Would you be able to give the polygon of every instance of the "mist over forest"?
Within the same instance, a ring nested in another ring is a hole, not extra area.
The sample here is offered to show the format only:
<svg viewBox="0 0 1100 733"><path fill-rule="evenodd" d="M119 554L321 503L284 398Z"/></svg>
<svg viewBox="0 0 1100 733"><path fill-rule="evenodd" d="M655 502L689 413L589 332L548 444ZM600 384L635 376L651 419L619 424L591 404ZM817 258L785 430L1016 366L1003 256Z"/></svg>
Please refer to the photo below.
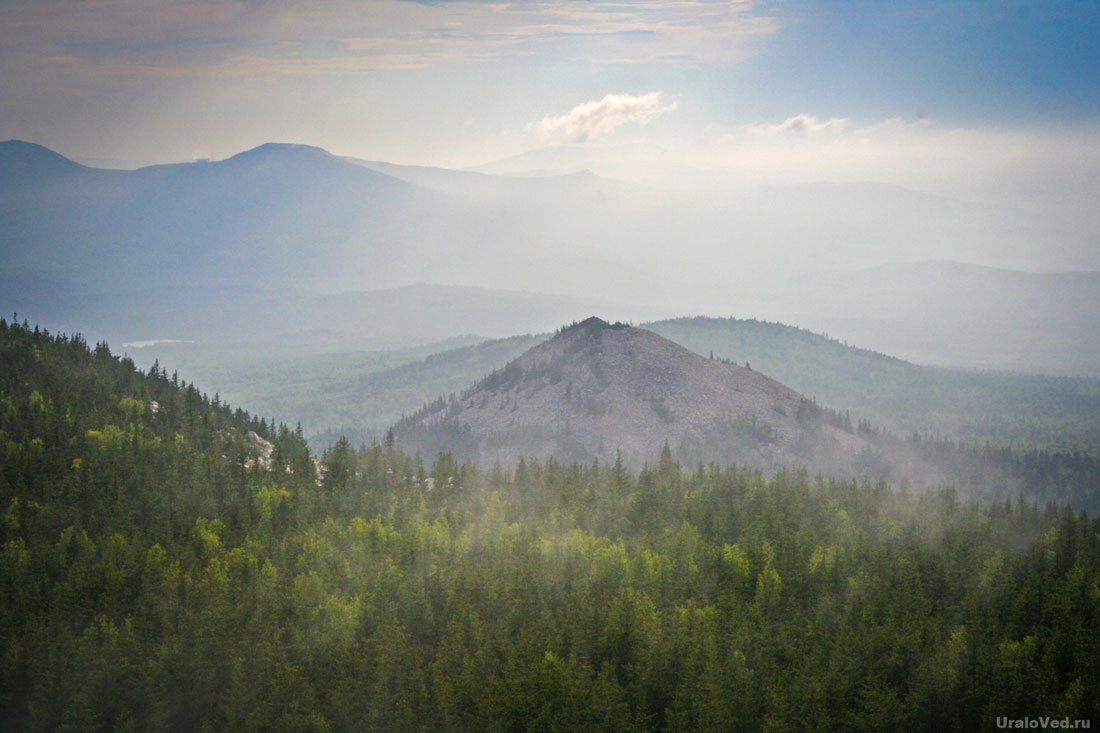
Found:
<svg viewBox="0 0 1100 733"><path fill-rule="evenodd" d="M1100 5L1066 2L817 3L707 0L633 3L520 0L144 3L14 0L0 4L0 587L0 729L36 731L980 731L1100 727L1100 57Z"/></svg>

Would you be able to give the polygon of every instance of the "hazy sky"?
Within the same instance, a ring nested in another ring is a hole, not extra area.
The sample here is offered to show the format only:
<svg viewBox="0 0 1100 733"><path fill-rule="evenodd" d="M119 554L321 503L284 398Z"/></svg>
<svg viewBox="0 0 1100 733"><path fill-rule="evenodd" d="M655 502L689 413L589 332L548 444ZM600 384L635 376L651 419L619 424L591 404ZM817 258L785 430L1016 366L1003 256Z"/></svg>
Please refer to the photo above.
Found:
<svg viewBox="0 0 1100 733"><path fill-rule="evenodd" d="M0 138L31 139L70 155L148 161L220 158L269 140L307 142L343 154L402 162L471 166L553 143L651 152L683 164L780 171L799 168L806 177L905 179L960 161L992 181L1006 169L1086 184L1095 183L1100 141L1100 1L867 2L518 0L511 2L370 0L321 2L242 0L167 2L141 0L2 0L0 12Z"/></svg>

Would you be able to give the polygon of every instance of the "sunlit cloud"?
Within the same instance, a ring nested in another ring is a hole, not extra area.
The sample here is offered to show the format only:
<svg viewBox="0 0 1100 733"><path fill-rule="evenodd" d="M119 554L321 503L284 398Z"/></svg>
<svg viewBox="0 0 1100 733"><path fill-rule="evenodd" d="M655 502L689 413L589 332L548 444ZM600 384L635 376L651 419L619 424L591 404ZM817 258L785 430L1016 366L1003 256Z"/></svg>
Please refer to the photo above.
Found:
<svg viewBox="0 0 1100 733"><path fill-rule="evenodd" d="M838 135L848 132L851 128L849 120L845 118L834 118L822 120L807 114L798 114L776 124L752 125L747 127L748 131L754 134L769 137L784 135L805 136Z"/></svg>
<svg viewBox="0 0 1100 733"><path fill-rule="evenodd" d="M585 102L576 106L564 115L546 117L532 126L543 143L581 143L595 141L608 136L618 128L631 123L645 125L657 117L676 108L676 103L661 104L661 91L635 96L628 94L609 94L599 100Z"/></svg>

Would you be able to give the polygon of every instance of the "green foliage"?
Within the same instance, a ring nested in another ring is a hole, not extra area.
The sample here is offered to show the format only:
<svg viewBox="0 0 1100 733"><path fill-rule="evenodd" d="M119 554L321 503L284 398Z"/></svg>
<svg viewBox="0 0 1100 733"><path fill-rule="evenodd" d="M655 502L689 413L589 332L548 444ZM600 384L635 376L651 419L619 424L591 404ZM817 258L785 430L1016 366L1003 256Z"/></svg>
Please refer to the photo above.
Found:
<svg viewBox="0 0 1100 733"><path fill-rule="evenodd" d="M884 429L903 434L916 433L1009 447L1086 452L1100 459L1100 380L970 371L920 366L791 326L749 319L693 317L648 323L644 327L700 354L741 363L750 362L754 368L823 403L844 407Z"/></svg>
<svg viewBox="0 0 1100 733"><path fill-rule="evenodd" d="M386 428L440 394L459 392L542 340L532 335L487 341L465 336L413 349L290 356L281 351L272 355L261 349L251 358L225 348L186 344L172 344L141 350L158 354L161 359L200 384L217 389L232 402L247 405L285 420L301 421L307 437L318 445L329 445L345 434L359 444L383 436Z"/></svg>
<svg viewBox="0 0 1100 733"><path fill-rule="evenodd" d="M300 433L250 417L152 370L143 374L102 348L0 322L0 728L15 730L888 730L994 730L997 716L1100 718L1100 522L1065 509L1017 504L961 505L951 492L908 494L880 484L811 479L799 470L770 478L748 469L679 466L666 446L655 466L633 474L623 466L525 462L483 473L445 453L430 467L388 444L356 449L341 441L316 462Z"/></svg>

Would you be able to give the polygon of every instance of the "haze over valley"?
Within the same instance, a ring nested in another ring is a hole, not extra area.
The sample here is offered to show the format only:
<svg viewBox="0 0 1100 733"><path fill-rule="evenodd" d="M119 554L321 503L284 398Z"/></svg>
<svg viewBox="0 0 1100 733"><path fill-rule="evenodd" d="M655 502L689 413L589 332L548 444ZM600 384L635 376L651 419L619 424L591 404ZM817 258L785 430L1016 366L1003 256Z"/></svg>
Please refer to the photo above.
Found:
<svg viewBox="0 0 1100 733"><path fill-rule="evenodd" d="M986 731L1100 726L1100 44L1100 3L1046 0L855 3L838 0L367 0L281 1L4 0L0 15L0 729L35 731Z"/></svg>
<svg viewBox="0 0 1100 733"><path fill-rule="evenodd" d="M1100 224L1068 236L1043 216L1015 222L1022 214L926 196L894 186L874 184L799 184L700 193L664 190L604 179L587 172L519 178L348 161L307 145L264 145L219 162L188 163L124 171L87 168L36 145L12 141L1 146L4 309L121 343L168 339L272 345L294 339L304 349L337 350L417 346L461 333L495 337L549 329L594 313L621 321L685 315L733 315L785 321L919 362L1069 375L1100 376L1100 276L1096 271L1033 273L951 261L1007 262L1015 250L1032 256L1053 238L1091 267Z"/></svg>

